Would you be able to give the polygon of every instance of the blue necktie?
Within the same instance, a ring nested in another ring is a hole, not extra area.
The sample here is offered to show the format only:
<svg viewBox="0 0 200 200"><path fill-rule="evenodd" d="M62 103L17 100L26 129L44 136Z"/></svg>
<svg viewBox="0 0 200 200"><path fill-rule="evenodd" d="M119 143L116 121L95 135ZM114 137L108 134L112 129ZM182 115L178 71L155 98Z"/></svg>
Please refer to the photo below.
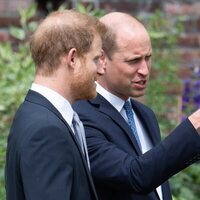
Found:
<svg viewBox="0 0 200 200"><path fill-rule="evenodd" d="M125 101L124 108L125 109L128 120L128 123L135 137L140 148L141 150L141 145L138 134L136 129L135 120L134 122L134 117L131 105L129 101Z"/></svg>

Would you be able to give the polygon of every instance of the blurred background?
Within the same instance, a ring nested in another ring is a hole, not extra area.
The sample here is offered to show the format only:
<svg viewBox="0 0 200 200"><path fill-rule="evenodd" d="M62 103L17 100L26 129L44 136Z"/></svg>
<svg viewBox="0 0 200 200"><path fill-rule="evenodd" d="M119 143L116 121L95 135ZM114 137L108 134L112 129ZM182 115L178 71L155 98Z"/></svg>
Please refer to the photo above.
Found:
<svg viewBox="0 0 200 200"><path fill-rule="evenodd" d="M138 99L152 108L157 115L161 131L163 138L167 136L176 126L179 123L200 106L200 0L0 0L0 200L5 200L5 185L4 176L5 158L8 132L17 108L18 108L31 84L34 74L34 66L29 52L28 39L37 26L40 20L53 10L68 9L72 8L84 13L99 17L111 11L120 11L128 13L134 16L144 23L150 34L153 46L153 60L151 76L148 88L147 93L143 98ZM200 200L200 164L198 163L178 174L170 179L174 200Z"/></svg>

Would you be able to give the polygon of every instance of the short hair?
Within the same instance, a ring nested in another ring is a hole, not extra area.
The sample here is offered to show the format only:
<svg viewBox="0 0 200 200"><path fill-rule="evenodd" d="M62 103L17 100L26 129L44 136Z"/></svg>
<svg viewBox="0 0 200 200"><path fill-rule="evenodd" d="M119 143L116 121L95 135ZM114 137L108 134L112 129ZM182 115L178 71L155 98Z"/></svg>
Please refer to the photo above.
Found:
<svg viewBox="0 0 200 200"><path fill-rule="evenodd" d="M107 28L107 32L103 35L102 40L102 48L105 53L105 54L108 58L108 59L112 60L112 58L113 54L117 51L118 47L116 38L117 36L115 32L110 28Z"/></svg>
<svg viewBox="0 0 200 200"><path fill-rule="evenodd" d="M31 38L30 45L31 52L33 60L36 66L36 73L42 69L42 73L48 74L52 74L59 65L61 56L68 52L72 48L76 48L79 56L82 56L90 51L94 37L97 34L102 38L106 31L107 30L104 24L100 22L97 18L71 10L66 10L62 11L56 11L52 13L43 20Z"/></svg>
<svg viewBox="0 0 200 200"><path fill-rule="evenodd" d="M112 12L110 13L109 13L100 18L100 21L106 25L108 30L107 31L103 38L102 43L102 47L107 57L111 60L114 53L118 51L120 47L120 43L117 42L119 42L118 39L124 30L122 29L130 27L132 32L133 31L135 27L139 26L144 28L143 24L137 19L135 18L131 15L126 13L118 12Z"/></svg>

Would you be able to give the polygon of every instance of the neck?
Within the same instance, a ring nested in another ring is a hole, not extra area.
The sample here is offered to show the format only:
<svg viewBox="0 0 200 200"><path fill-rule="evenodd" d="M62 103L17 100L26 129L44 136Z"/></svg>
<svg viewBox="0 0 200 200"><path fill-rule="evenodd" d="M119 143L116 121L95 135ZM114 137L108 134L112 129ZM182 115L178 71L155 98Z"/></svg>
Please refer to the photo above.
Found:
<svg viewBox="0 0 200 200"><path fill-rule="evenodd" d="M66 82L64 82L61 78L59 79L55 77L50 76L48 77L43 76L39 75L36 75L35 80L34 78L34 83L38 84L53 90L58 93L66 99L72 104L74 101L73 97L72 97L70 92L69 85L66 84Z"/></svg>

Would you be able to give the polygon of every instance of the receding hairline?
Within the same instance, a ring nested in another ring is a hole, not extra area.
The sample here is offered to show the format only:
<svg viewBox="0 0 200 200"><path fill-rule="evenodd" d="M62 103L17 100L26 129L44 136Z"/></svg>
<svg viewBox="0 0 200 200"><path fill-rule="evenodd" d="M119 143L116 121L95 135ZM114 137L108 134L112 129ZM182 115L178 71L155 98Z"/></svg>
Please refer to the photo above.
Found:
<svg viewBox="0 0 200 200"><path fill-rule="evenodd" d="M132 16L126 13L118 12L113 12L108 14L107 14L100 18L100 21L107 27L108 33L104 38L103 43L103 49L110 60L111 58L112 60L112 55L116 52L120 50L121 47L128 44L131 39L137 38L141 36L145 38L150 41L150 37L146 29L142 23L138 20Z"/></svg>
<svg viewBox="0 0 200 200"><path fill-rule="evenodd" d="M44 68L44 73L53 73L60 64L60 57L65 54L68 53L71 48L76 48L79 56L82 56L88 52L91 48L94 37L98 36L103 37L107 30L105 25L98 20L97 18L71 10L65 10L63 11L55 11L47 16L44 20L41 21L38 27L31 37L30 40L30 47L31 53L37 69L42 71Z"/></svg>
<svg viewBox="0 0 200 200"><path fill-rule="evenodd" d="M106 25L109 30L116 34L124 30L125 29L132 29L132 31L137 30L138 28L142 30L146 31L146 29L142 23L138 20L132 16L126 13L118 12L113 12L109 13L100 18L100 21Z"/></svg>
<svg viewBox="0 0 200 200"><path fill-rule="evenodd" d="M43 20L41 22L36 31L36 35L38 31L38 33L43 34L43 32L50 30L54 28L62 28L64 24L66 26L72 27L75 25L81 25L83 22L84 21L86 24L89 20L89 16L86 15L73 10L66 10L64 11L56 11L50 14ZM85 21L80 19L82 19L85 18ZM67 20L65 20L66 18L67 16ZM95 29L94 30L95 32Z"/></svg>

